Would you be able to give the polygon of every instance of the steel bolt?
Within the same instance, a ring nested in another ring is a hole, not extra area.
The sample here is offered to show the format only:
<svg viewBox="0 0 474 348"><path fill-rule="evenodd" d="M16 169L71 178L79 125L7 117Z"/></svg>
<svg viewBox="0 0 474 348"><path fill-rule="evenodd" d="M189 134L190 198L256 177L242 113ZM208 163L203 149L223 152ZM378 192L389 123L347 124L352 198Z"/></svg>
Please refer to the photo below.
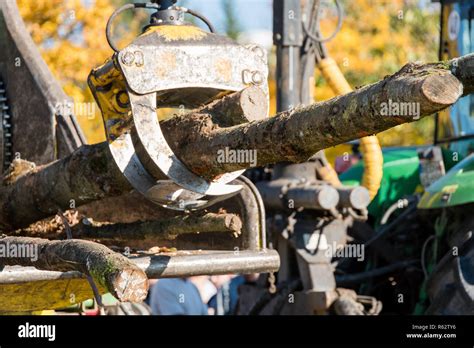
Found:
<svg viewBox="0 0 474 348"><path fill-rule="evenodd" d="M261 58L265 58L265 53L264 49L257 45L250 45L246 47L253 52L259 57Z"/></svg>
<svg viewBox="0 0 474 348"><path fill-rule="evenodd" d="M246 69L242 71L242 79L244 84L250 84L252 81L252 72L249 70Z"/></svg>
<svg viewBox="0 0 474 348"><path fill-rule="evenodd" d="M144 64L144 56L143 52L139 51L135 51L134 53L135 59L135 65L138 67L142 67Z"/></svg>
<svg viewBox="0 0 474 348"><path fill-rule="evenodd" d="M263 75L258 71L254 71L252 77L252 82L257 85L259 85L263 83Z"/></svg>
<svg viewBox="0 0 474 348"><path fill-rule="evenodd" d="M135 57L135 55L131 52L126 52L122 57L122 61L125 65L130 66L134 63Z"/></svg>

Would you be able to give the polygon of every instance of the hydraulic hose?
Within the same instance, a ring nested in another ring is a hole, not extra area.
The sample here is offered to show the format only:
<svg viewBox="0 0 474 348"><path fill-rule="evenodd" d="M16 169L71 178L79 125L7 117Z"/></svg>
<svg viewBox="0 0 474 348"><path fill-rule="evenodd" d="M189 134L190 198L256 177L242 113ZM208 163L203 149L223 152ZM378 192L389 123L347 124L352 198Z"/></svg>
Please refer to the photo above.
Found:
<svg viewBox="0 0 474 348"><path fill-rule="evenodd" d="M367 136L360 139L360 149L364 162L364 171L361 185L368 189L371 200L376 196L380 186L383 174L383 156L380 144L376 136ZM350 93L352 89L342 73L336 62L330 57L326 57L317 62L319 68L323 76L335 94L340 95Z"/></svg>

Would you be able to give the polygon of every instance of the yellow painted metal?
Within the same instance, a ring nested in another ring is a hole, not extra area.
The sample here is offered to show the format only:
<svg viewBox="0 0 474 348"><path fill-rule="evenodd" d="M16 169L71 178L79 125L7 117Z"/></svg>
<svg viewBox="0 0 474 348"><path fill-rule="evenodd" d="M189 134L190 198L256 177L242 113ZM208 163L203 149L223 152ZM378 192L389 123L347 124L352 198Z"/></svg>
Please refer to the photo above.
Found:
<svg viewBox="0 0 474 348"><path fill-rule="evenodd" d="M124 77L120 70L116 67L112 60L109 60L101 66L93 70L90 74L88 80L89 85L102 112L105 125L110 122L114 125L108 127L108 137L112 136L119 137L123 132L123 128L129 123L131 119L129 103L126 85ZM105 69L106 73L102 73Z"/></svg>
<svg viewBox="0 0 474 348"><path fill-rule="evenodd" d="M196 26L188 26L166 25L161 25L159 26L153 26L147 29L142 35L143 37L152 33L156 33L160 36L167 42L182 40L191 41L198 41L203 39L209 34Z"/></svg>
<svg viewBox="0 0 474 348"><path fill-rule="evenodd" d="M9 284L2 284L0 287L0 314L23 314L27 313L42 314L45 308L50 310L66 308L72 305L77 304L94 297L93 293L89 284L85 278L77 279L62 279ZM101 294L108 292L98 283L98 289Z"/></svg>

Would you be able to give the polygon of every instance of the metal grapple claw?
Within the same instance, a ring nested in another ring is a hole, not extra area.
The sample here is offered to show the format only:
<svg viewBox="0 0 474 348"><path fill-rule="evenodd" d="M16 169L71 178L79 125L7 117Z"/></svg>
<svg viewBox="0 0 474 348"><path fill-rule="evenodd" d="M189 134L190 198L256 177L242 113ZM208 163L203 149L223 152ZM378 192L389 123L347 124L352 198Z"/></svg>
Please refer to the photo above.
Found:
<svg viewBox="0 0 474 348"><path fill-rule="evenodd" d="M201 209L239 192L241 186L228 184L241 175L243 171L228 173L213 181L209 181L193 173L176 155L168 144L161 130L156 111L160 108L195 108L209 103L227 94L240 91L251 85L257 85L268 95L266 52L255 46L242 46L228 38L208 32L184 22L183 17L175 14L187 10L173 5L153 14L151 23L130 45L119 51L104 65L92 71L88 79L89 85L102 112L108 141L113 157L121 171L134 188L150 200L167 208L179 210L190 210Z"/></svg>

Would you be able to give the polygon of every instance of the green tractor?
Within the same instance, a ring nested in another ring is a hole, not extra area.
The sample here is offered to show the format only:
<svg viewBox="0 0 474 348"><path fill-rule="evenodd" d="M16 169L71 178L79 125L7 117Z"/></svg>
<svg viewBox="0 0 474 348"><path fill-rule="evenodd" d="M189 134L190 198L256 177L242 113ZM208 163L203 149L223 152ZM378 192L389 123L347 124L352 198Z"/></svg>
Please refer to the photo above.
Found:
<svg viewBox="0 0 474 348"><path fill-rule="evenodd" d="M390 285L380 285L377 291L373 282L364 283L365 291L375 291L378 298L388 298L380 293L390 288L394 289L389 301L383 301L385 305L392 303L393 312L401 304L405 304L405 311L417 314L474 314L474 109L474 98L466 96L453 106L437 115L433 142L432 146L419 147L389 148L383 150L383 175L379 192L368 208L376 233L374 238L381 246L388 245L398 254L421 259L422 279L417 279L417 267L408 267L402 284L393 277ZM474 52L474 2L470 0L441 1L441 20L440 61ZM349 185L360 183L364 163L359 162L339 177L342 182ZM384 257L374 257L367 268L374 267ZM405 282L414 282L415 288Z"/></svg>

